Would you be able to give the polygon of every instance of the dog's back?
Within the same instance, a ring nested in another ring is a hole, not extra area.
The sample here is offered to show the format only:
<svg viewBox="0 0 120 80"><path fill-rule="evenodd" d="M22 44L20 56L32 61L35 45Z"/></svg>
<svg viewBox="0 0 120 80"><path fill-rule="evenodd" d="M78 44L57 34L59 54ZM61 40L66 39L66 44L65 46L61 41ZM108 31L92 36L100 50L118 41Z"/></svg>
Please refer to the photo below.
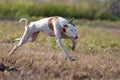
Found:
<svg viewBox="0 0 120 80"><path fill-rule="evenodd" d="M68 23L69 22L65 19L61 17L55 17L57 16L54 17L44 18L37 21L31 22L29 26L30 27L31 27L33 31L34 28L34 31L39 31L49 34L51 33L52 35L54 32L53 27L53 23L56 19L58 22L56 23L60 26L58 27L62 27L63 25ZM34 26L34 27L33 28L33 26Z"/></svg>

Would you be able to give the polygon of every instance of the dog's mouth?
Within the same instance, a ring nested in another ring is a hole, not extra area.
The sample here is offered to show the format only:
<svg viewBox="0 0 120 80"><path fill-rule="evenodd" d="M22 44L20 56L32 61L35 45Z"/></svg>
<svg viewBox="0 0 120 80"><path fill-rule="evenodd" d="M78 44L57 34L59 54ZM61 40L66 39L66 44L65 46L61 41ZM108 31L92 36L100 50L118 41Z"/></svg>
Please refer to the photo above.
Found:
<svg viewBox="0 0 120 80"><path fill-rule="evenodd" d="M74 37L70 37L73 39L78 39L78 36Z"/></svg>

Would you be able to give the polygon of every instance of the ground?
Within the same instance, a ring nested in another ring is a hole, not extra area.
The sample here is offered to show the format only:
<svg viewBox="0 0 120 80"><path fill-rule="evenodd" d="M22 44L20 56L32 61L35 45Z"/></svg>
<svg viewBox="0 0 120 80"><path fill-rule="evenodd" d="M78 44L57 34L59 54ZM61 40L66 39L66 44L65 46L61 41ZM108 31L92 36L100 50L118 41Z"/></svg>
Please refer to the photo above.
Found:
<svg viewBox="0 0 120 80"><path fill-rule="evenodd" d="M4 20L6 21L0 21L0 69L5 68L4 69L0 71L0 79L3 80L120 80L120 31L119 22L109 22L90 21L90 22L82 20L78 21L76 21L77 27L76 25L78 36L77 45L75 51L71 51L71 44L69 40L62 40L63 43L65 47L76 60L72 62L65 58L65 56L56 43L55 39L47 36L47 35L40 33L38 38L35 43L31 43L29 42L25 44L20 48L11 56L8 55L9 51L14 47L12 46L18 43L12 43L12 40L22 35L22 34L24 30L24 24L20 24L16 21L8 21ZM1 65L5 66L1 67Z"/></svg>

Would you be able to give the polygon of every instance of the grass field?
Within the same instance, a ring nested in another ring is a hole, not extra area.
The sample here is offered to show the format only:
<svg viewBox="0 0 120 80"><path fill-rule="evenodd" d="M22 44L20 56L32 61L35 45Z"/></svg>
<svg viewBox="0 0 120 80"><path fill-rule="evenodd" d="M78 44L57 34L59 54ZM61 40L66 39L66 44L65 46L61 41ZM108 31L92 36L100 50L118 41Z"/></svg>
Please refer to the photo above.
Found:
<svg viewBox="0 0 120 80"><path fill-rule="evenodd" d="M17 69L16 71L7 71L9 70L0 71L0 80L120 80L120 35L120 24L119 22L97 21L81 20L77 20L75 21L78 35L76 50L74 51L71 50L71 44L69 40L62 40L63 43L65 47L76 60L76 61L71 62L68 60L66 60L64 55L56 43L55 39L47 36L47 35L40 33L38 39L33 43L28 42L16 51L14 55L10 56L8 55L9 51L14 47L12 46L18 43L11 43L11 39L12 40L22 35L22 34L24 30L24 24L20 24L16 21L2 21L1 19L0 24L0 64L3 64L9 67L13 67Z"/></svg>

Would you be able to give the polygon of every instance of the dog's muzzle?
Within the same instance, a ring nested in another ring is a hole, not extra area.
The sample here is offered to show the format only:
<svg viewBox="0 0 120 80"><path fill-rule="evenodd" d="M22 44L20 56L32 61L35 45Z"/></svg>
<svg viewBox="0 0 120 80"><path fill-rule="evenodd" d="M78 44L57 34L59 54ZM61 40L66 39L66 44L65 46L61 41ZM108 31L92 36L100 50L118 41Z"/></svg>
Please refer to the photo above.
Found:
<svg viewBox="0 0 120 80"><path fill-rule="evenodd" d="M76 36L75 39L78 39L78 36Z"/></svg>
<svg viewBox="0 0 120 80"><path fill-rule="evenodd" d="M78 39L78 36L74 37L71 38L73 39Z"/></svg>

